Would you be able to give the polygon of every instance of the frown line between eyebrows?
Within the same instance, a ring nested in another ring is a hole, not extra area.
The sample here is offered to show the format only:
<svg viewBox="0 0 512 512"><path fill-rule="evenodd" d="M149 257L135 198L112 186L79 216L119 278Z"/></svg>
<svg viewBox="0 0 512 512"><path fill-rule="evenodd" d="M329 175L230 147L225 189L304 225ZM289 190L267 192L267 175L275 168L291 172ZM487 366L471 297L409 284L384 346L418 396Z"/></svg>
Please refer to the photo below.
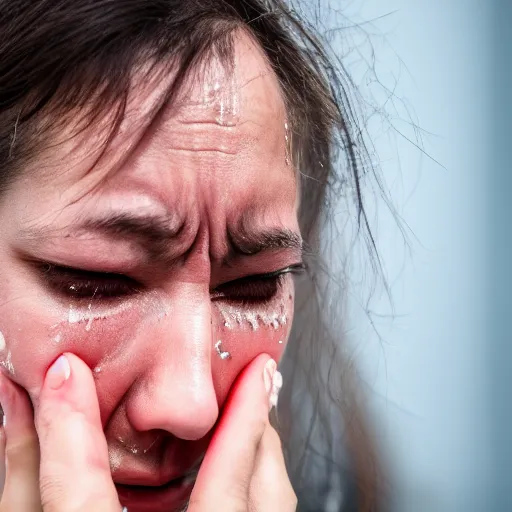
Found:
<svg viewBox="0 0 512 512"><path fill-rule="evenodd" d="M129 212L111 213L106 216L86 219L76 226L72 227L73 238L80 238L80 234L88 234L101 235L114 240L133 241L152 258L169 260L173 258L173 249L188 228L185 221L176 216L158 215L139 215ZM224 256L227 262L239 256L251 256L272 250L294 250L299 258L302 258L303 244L301 236L293 230L281 227L250 229L239 226L235 229L228 229L227 235L228 241L228 253ZM58 236L57 230L46 228L24 230L21 234L23 238L34 241L41 240L48 241L50 233L54 236ZM196 237L192 235L190 241L185 244L192 247ZM68 238L71 231L63 231L63 237ZM183 240L179 245L183 248Z"/></svg>
<svg viewBox="0 0 512 512"><path fill-rule="evenodd" d="M186 222L175 217L147 216L135 216L124 213L109 216L105 218L87 221L82 227L114 236L129 237L147 246L153 253L157 249L169 250L170 243L180 237L186 228ZM293 249L302 252L302 237L294 231L284 228L271 228L259 231L243 229L242 231L228 230L228 238L230 249L228 256L240 255L253 256L266 250Z"/></svg>

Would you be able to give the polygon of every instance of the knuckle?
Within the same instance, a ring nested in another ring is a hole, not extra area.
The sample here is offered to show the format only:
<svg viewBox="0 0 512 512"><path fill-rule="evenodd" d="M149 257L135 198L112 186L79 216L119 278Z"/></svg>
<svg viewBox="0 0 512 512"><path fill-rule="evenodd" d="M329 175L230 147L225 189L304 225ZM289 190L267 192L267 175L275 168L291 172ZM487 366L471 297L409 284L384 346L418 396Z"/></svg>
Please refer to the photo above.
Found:
<svg viewBox="0 0 512 512"><path fill-rule="evenodd" d="M59 509L57 507L65 501L66 486L62 479L51 476L41 475L40 480L40 488L42 508L44 512L55 512Z"/></svg>
<svg viewBox="0 0 512 512"><path fill-rule="evenodd" d="M288 499L288 500L290 504L290 509L291 511L295 511L298 505L298 498L292 488L290 491L290 493Z"/></svg>
<svg viewBox="0 0 512 512"><path fill-rule="evenodd" d="M105 512L118 511L121 507L116 492L110 493L99 483L94 485L94 489L89 486L70 485L66 478L55 475L40 477L40 486L41 504L43 512L89 512L92 510Z"/></svg>
<svg viewBox="0 0 512 512"><path fill-rule="evenodd" d="M32 464L39 459L39 446L37 436L30 433L26 433L7 443L5 449L5 457L11 467L25 467Z"/></svg>
<svg viewBox="0 0 512 512"><path fill-rule="evenodd" d="M278 433L275 428L270 425L269 425L266 430L265 435L266 435L269 446L269 447L282 451L282 444L281 439Z"/></svg>
<svg viewBox="0 0 512 512"><path fill-rule="evenodd" d="M252 419L249 427L252 439L253 444L259 444L265 431L267 426L267 422L265 418L259 416Z"/></svg>

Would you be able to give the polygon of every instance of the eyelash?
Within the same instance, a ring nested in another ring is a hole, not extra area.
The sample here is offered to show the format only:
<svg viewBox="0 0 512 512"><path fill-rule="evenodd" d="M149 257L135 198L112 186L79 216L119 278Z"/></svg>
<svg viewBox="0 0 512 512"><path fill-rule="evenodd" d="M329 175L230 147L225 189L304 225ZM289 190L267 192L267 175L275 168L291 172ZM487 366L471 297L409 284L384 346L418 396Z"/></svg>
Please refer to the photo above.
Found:
<svg viewBox="0 0 512 512"><path fill-rule="evenodd" d="M46 264L40 268L44 278L50 288L59 294L77 300L100 300L104 301L120 299L141 292L144 288L138 282L122 274L93 272L48 264ZM287 274L301 274L305 269L304 264L296 264L275 272L245 277L219 285L216 289L212 290L211 295L213 301L223 300L245 304L261 303L269 301L277 294L285 279Z"/></svg>
<svg viewBox="0 0 512 512"><path fill-rule="evenodd" d="M297 264L271 273L245 277L218 286L212 293L212 300L225 300L249 305L250 304L266 302L272 299L279 291L284 282L287 274L302 274L305 269L303 264Z"/></svg>

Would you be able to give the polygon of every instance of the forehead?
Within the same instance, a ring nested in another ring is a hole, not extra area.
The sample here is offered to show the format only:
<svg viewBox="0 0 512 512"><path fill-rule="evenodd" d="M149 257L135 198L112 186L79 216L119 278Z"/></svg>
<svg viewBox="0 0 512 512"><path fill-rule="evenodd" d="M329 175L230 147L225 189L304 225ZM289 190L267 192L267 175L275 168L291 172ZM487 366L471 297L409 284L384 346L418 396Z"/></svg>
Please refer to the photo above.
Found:
<svg viewBox="0 0 512 512"><path fill-rule="evenodd" d="M28 169L24 178L14 185L17 211L29 223L56 224L69 222L91 209L114 210L136 209L161 214L182 216L199 225L207 217L212 225L236 223L239 217L295 227L297 194L294 170L287 162L286 110L279 85L262 52L247 35L241 34L236 38L234 63L230 69L213 57L190 74L173 102L154 115L155 107L174 77L166 76L147 81L142 73L134 76L134 83L121 125L105 151L102 145L105 135L105 125L99 123L76 135L72 129L62 131L43 154L36 169Z"/></svg>

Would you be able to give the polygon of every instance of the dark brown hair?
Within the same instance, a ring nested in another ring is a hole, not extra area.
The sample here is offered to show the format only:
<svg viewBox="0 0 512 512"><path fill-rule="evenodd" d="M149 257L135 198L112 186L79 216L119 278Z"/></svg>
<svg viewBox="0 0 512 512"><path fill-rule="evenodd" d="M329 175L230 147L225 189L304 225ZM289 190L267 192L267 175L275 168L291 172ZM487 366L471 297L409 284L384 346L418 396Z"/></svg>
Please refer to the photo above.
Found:
<svg viewBox="0 0 512 512"><path fill-rule="evenodd" d="M294 328L282 366L287 385L280 399L279 422L289 473L299 498L299 510L319 511L327 508L326 499L339 509L368 511L379 509L382 489L376 453L363 414L354 370L339 354L343 339L340 309L344 295L340 282L329 273L329 258L320 256L322 235L329 226L333 205L342 197L354 205L360 232L367 240L371 252L374 248L364 209L361 184L369 165L351 97L353 89L337 57L329 52L309 25L282 0L0 0L0 192L6 190L31 160L35 160L56 131L65 125L70 113L80 112L83 126L89 126L106 113L114 113L110 136L114 135L122 119L135 70L144 69L149 81L174 68L175 80L163 94L153 117L171 102L190 72L214 54L229 65L233 57L234 33L243 29L260 45L279 80L288 111L293 141L293 160L301 179L300 227L310 254L308 278L298 284Z"/></svg>

